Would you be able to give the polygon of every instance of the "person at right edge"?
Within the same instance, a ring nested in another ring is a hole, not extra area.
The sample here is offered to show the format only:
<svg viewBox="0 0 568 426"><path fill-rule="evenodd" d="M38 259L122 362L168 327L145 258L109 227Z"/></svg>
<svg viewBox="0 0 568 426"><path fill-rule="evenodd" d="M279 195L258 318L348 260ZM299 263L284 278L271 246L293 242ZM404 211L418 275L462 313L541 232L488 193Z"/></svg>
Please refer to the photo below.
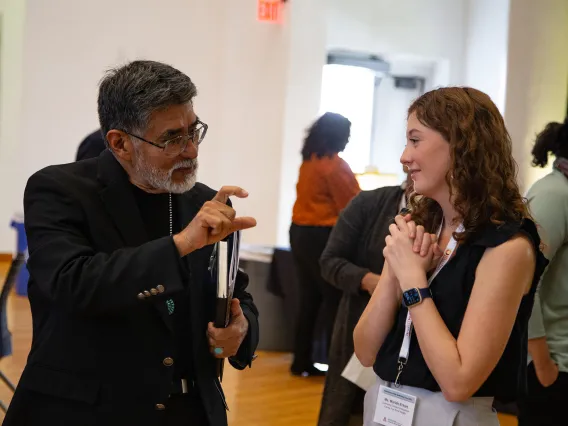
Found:
<svg viewBox="0 0 568 426"><path fill-rule="evenodd" d="M535 183L529 191L527 196L531 211L539 227L544 244L544 253L550 261L535 296L535 302L529 324L529 339L528 348L531 361L528 368L528 395L519 401L519 426L559 426L567 424L566 414L559 408L564 406L568 393L568 117L564 123L550 122L538 136L532 151L534 166L546 167L548 160L548 154L552 153L556 157L552 172Z"/></svg>
<svg viewBox="0 0 568 426"><path fill-rule="evenodd" d="M355 353L364 366L373 366L378 378L365 397L364 426L400 424L416 426L497 426L499 422L492 401L514 402L526 391L528 323L538 282L548 262L540 250L540 237L516 182L516 165L512 155L512 143L499 110L486 94L468 87L449 87L430 91L418 98L409 108L407 126L407 143L401 158L413 181L409 203L410 215L398 215L390 226L384 251L385 263L380 280L354 332Z"/></svg>
<svg viewBox="0 0 568 426"><path fill-rule="evenodd" d="M312 356L313 350L314 334L318 317L322 318L322 327L325 333L326 352L329 351L336 314L342 294L341 290L326 282L321 274L319 260L340 213L361 190L354 174L347 163L338 154L344 150L349 140L351 128L351 123L347 118L339 114L327 112L317 119L309 129L301 152L303 160L299 173L297 185L297 196L293 209L292 223L289 231L291 249L299 285L300 305L297 313L293 362L291 366L291 374L304 377L319 376L326 374L314 366Z"/></svg>

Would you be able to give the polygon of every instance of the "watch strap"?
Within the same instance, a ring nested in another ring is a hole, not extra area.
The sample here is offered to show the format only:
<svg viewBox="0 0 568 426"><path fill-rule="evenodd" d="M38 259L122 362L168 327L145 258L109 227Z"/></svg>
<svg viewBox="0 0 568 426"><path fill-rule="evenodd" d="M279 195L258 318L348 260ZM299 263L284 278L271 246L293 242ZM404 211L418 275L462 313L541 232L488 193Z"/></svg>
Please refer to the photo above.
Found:
<svg viewBox="0 0 568 426"><path fill-rule="evenodd" d="M432 298L432 295L431 291L429 287L425 287L427 288L422 288L418 289L422 299L423 300L427 298Z"/></svg>

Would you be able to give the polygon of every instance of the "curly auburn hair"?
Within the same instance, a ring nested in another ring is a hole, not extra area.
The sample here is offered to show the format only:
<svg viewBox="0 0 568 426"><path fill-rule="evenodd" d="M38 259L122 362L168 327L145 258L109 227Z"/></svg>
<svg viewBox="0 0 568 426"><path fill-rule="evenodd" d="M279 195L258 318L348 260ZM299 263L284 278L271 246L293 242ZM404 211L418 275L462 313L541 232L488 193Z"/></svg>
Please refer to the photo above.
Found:
<svg viewBox="0 0 568 426"><path fill-rule="evenodd" d="M490 224L499 225L507 221L519 222L530 216L526 203L521 194L516 180L517 166L512 154L512 141L499 111L488 95L478 90L466 87L448 87L434 90L426 93L413 102L408 111L408 116L414 113L422 124L440 133L450 145L451 165L446 177L454 207L463 220L464 232L453 234L457 241L466 242L474 234ZM413 219L432 233L442 220L442 210L438 203L431 199L419 195L411 188L410 204Z"/></svg>

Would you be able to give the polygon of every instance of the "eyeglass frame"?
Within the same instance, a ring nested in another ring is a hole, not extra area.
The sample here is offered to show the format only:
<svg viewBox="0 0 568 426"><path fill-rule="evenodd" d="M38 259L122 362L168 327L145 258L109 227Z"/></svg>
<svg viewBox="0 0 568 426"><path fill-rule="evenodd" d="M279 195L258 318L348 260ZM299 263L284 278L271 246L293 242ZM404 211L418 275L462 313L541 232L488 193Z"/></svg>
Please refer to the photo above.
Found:
<svg viewBox="0 0 568 426"><path fill-rule="evenodd" d="M124 130L120 130L130 136L138 139L144 142L161 149L164 153L169 144L179 138L183 138L185 141L185 146L180 151L177 155L178 155L185 151L188 145L189 141L193 139L193 135L182 135L176 136L166 141L162 144L150 141L137 135L128 132ZM192 125L195 129L200 123L203 129L203 133L200 139L196 145L192 140L193 146L199 146L205 138L209 126L198 118Z"/></svg>

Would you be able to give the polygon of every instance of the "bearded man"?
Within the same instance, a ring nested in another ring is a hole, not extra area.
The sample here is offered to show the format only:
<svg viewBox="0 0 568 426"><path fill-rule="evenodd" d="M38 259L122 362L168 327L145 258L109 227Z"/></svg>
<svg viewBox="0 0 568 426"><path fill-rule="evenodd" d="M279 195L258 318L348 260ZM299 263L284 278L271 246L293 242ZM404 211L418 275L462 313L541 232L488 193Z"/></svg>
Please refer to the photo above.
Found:
<svg viewBox="0 0 568 426"><path fill-rule="evenodd" d="M250 295L245 290L249 280L243 272L238 273L228 328L213 328L216 292L208 268L214 244L235 232L257 225L252 217L237 217L228 197L246 198L248 192L235 186L223 187L217 192L196 181L198 149L207 134L207 125L197 117L192 105L197 89L188 76L167 65L150 61L136 61L108 72L99 87L98 110L101 127L108 149L97 158L45 168L29 178L24 195L25 223L29 246L29 298L33 319L33 339L28 361L3 424L7 426L42 425L198 425L225 426L227 405L217 375L216 358L227 358L236 369L250 367L258 341L258 312Z"/></svg>

